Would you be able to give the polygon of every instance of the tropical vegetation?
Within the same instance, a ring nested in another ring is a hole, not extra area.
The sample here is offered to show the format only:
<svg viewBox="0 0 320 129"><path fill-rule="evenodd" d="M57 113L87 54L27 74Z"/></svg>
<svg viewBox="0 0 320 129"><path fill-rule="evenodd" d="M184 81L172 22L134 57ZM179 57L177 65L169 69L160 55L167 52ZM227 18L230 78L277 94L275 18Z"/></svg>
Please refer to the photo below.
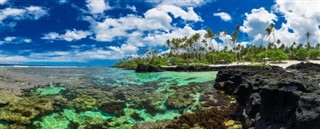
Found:
<svg viewBox="0 0 320 129"><path fill-rule="evenodd" d="M276 40L276 36L274 32L275 26L272 22L265 30L265 37L268 41L265 48L262 44L258 45L244 46L239 44L238 41L240 33L240 28L237 24L236 26L230 36L229 36L227 31L217 32L216 34L209 28L207 29L205 34L196 33L188 37L187 36L181 37L176 37L171 39L167 39L165 45L163 47L167 49L168 51L161 54L160 55L158 50L152 50L146 49L144 52L144 56L134 58L132 57L127 57L117 63L115 67L128 68L134 68L138 66L138 64L147 64L156 66L179 65L200 65L217 64L248 61L253 63L256 62L262 62L269 60L276 62L281 62L284 60L300 60L304 61L310 59L320 59L320 43L318 43L314 46L312 46L309 40L311 35L310 31L306 33L306 43L299 43L298 46L296 42L292 42L290 46L283 44L280 39ZM224 48L221 48L221 43L216 43L216 48L212 42L216 38L224 39ZM274 37L272 42L271 37Z"/></svg>

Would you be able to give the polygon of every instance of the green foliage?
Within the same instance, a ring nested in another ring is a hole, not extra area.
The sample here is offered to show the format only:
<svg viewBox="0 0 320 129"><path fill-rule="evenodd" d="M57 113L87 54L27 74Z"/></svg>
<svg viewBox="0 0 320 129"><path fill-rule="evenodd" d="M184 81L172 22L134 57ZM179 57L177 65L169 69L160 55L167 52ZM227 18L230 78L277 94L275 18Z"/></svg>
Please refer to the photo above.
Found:
<svg viewBox="0 0 320 129"><path fill-rule="evenodd" d="M276 50L272 52L271 56L271 60L273 61L277 61L281 62L281 60L285 60L288 59L288 55L281 50Z"/></svg>
<svg viewBox="0 0 320 129"><path fill-rule="evenodd" d="M151 58L149 62L146 63L149 64L150 64L154 66L163 66L168 65L168 64L167 60L164 59L160 57L154 57L152 58Z"/></svg>
<svg viewBox="0 0 320 129"><path fill-rule="evenodd" d="M257 58L261 61L263 60L261 59L268 57L266 58L270 58L272 54L272 51L270 50L265 50L261 52L256 55Z"/></svg>
<svg viewBox="0 0 320 129"><path fill-rule="evenodd" d="M257 60L257 58L256 58L254 53L250 51L246 53L245 58L246 60L252 62L256 62Z"/></svg>
<svg viewBox="0 0 320 129"><path fill-rule="evenodd" d="M169 63L172 65L180 65L185 62L185 60L179 57L172 57L169 59Z"/></svg>
<svg viewBox="0 0 320 129"><path fill-rule="evenodd" d="M308 52L309 51L303 48L301 48L296 52L295 57L300 60L305 60L309 57L310 53Z"/></svg>
<svg viewBox="0 0 320 129"><path fill-rule="evenodd" d="M318 59L320 56L320 50L314 49L310 51L310 59Z"/></svg>
<svg viewBox="0 0 320 129"><path fill-rule="evenodd" d="M137 59L131 59L133 60L125 61L121 61L117 63L116 63L115 67L120 68L135 69L138 65L139 60L138 62Z"/></svg>
<svg viewBox="0 0 320 129"><path fill-rule="evenodd" d="M224 52L221 52L217 53L211 53L207 55L207 60L211 63L232 63L234 60L234 55L231 53Z"/></svg>

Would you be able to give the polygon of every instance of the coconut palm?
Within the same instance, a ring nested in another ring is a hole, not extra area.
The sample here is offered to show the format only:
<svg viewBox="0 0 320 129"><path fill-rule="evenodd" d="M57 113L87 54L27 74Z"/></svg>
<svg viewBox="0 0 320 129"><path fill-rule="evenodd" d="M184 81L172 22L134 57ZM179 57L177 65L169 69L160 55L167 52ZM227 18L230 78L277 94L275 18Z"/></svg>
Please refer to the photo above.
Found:
<svg viewBox="0 0 320 129"><path fill-rule="evenodd" d="M226 41L228 41L226 35L227 37L227 32L228 34L227 30L224 30L223 34L225 39L225 46L227 47L228 46L228 42Z"/></svg>
<svg viewBox="0 0 320 129"><path fill-rule="evenodd" d="M206 35L205 33L204 38L207 38L205 39L209 40L209 50L212 50L213 47L212 40L214 38L214 34L213 34L211 29L209 27L206 31Z"/></svg>
<svg viewBox="0 0 320 129"><path fill-rule="evenodd" d="M305 47L309 50L310 50L311 46L309 40L309 39L311 35L311 33L310 32L306 32L306 34L305 34L307 39L307 43Z"/></svg>
<svg viewBox="0 0 320 129"><path fill-rule="evenodd" d="M236 44L238 35L238 32L237 31L233 31L231 36L231 40L233 43L233 49L235 53L235 58L236 62L238 62L237 59L237 53L236 55L237 51L236 53L236 46L237 48Z"/></svg>

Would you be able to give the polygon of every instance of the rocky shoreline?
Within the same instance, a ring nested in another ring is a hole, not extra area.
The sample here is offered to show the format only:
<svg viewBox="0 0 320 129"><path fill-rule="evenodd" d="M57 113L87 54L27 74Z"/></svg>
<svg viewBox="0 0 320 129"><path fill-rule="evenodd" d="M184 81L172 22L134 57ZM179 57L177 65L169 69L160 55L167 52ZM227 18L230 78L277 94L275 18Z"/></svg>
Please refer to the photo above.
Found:
<svg viewBox="0 0 320 129"><path fill-rule="evenodd" d="M235 67L233 66L222 66L218 67L202 66L184 66L168 67L157 67L150 65L138 65L136 69L134 70L137 72L159 72L168 71L185 72L195 72L212 71L217 71L231 67Z"/></svg>
<svg viewBox="0 0 320 129"><path fill-rule="evenodd" d="M315 129L320 127L320 85L319 87L320 79L319 75L320 69L320 65L309 63L301 63L296 65L291 66L286 69L274 66L270 67L260 67L244 66L230 67L227 69L223 69L219 71L214 86L217 89L225 91L225 93L230 94L235 96L240 106L238 108L242 109L243 112L241 117L243 118L245 128L250 128L265 129L269 128L274 129L282 128L299 129Z"/></svg>

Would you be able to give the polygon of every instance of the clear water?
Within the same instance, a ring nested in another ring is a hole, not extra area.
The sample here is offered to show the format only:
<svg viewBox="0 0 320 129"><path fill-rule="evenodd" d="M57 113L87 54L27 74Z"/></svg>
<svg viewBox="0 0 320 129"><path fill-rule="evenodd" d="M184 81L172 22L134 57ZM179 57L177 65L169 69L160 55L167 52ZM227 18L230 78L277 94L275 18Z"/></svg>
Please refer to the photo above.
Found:
<svg viewBox="0 0 320 129"><path fill-rule="evenodd" d="M113 68L81 68L77 69L73 68L73 70L63 69L36 69L18 70L27 73L37 74L51 78L55 75L56 78L62 77L69 78L78 78L81 83L74 85L69 84L44 86L31 90L31 95L48 98L61 97L57 100L63 103L67 103L64 109L56 110L42 117L33 120L32 124L44 129L68 129L73 123L79 128L87 128L93 125L102 125L108 128L116 128L120 129L125 128L130 128L135 124L139 122L156 122L157 120L172 119L179 116L184 113L188 113L196 111L199 105L199 100L201 93L204 89L211 89L214 80L216 76L217 72L170 72L148 73L136 73L131 70L124 70ZM114 106L112 102L123 104L121 108L115 112L122 112L117 114L112 110L108 112L100 108L102 104L106 103L106 108ZM175 101L175 97L186 102L182 107L174 108L168 106L169 101L173 101L173 105L181 100ZM0 126L7 124L0 121ZM186 98L180 96L190 96ZM86 73L81 75L78 73Z"/></svg>

